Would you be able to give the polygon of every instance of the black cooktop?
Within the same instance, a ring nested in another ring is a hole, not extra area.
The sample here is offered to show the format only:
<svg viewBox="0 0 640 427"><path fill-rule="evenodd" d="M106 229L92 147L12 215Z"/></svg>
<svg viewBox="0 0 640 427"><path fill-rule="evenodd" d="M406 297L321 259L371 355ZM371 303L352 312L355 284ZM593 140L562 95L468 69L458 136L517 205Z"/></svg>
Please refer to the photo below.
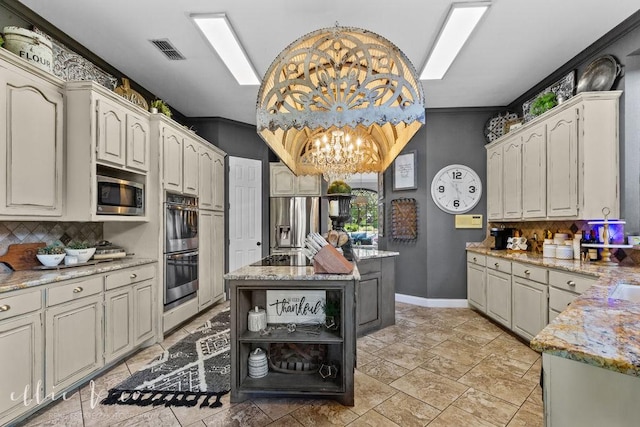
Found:
<svg viewBox="0 0 640 427"><path fill-rule="evenodd" d="M250 265L252 266L310 266L311 264L310 260L302 253L295 253L293 254L276 254L270 255Z"/></svg>

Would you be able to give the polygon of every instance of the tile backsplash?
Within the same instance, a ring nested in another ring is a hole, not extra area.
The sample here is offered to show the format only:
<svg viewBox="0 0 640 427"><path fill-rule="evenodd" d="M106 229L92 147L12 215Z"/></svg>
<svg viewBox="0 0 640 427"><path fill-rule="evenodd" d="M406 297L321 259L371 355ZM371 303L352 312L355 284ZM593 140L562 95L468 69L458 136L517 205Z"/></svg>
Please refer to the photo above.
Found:
<svg viewBox="0 0 640 427"><path fill-rule="evenodd" d="M103 223L65 222L0 222L0 256L6 253L9 245L23 243L32 243L43 242L47 244L55 244L53 243L66 244L71 240L81 242L94 243L103 239ZM10 272L11 270L5 265L0 262L0 272Z"/></svg>

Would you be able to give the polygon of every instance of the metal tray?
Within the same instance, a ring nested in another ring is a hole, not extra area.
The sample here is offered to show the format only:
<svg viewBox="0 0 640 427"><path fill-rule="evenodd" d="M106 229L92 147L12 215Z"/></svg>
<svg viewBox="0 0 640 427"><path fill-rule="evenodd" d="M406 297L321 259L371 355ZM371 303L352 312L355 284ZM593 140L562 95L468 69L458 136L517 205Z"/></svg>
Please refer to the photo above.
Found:
<svg viewBox="0 0 640 427"><path fill-rule="evenodd" d="M621 68L616 59L610 55L604 55L591 62L587 67L580 78L577 87L577 93L589 91L606 91L612 89L615 79L621 74Z"/></svg>

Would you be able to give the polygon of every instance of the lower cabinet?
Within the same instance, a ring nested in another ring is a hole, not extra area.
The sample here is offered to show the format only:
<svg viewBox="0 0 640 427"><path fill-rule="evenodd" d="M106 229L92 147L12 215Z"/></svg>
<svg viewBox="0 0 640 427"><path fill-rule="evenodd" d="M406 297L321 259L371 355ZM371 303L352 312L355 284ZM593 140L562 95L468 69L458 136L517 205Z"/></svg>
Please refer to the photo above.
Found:
<svg viewBox="0 0 640 427"><path fill-rule="evenodd" d="M534 337L547 325L548 287L546 284L542 284L526 279L514 276L512 286L512 330L523 337L530 340Z"/></svg>
<svg viewBox="0 0 640 427"><path fill-rule="evenodd" d="M136 285L133 289L133 316L134 320L133 335L133 343L135 347L154 336L154 305L153 290L156 282L153 280L147 280Z"/></svg>
<svg viewBox="0 0 640 427"><path fill-rule="evenodd" d="M388 257L360 259L357 264L361 277L356 287L356 334L360 336L395 324L395 256Z"/></svg>
<svg viewBox="0 0 640 427"><path fill-rule="evenodd" d="M490 262L488 259L486 274L486 289L487 309L486 314L498 322L511 329L511 274L509 273L489 268ZM510 261L501 261L499 265L503 266L508 264L510 268Z"/></svg>
<svg viewBox="0 0 640 427"><path fill-rule="evenodd" d="M362 275L357 287L357 302L356 306L357 310L357 334L361 335L371 330L378 329L381 323L379 307L380 307L381 281L381 272Z"/></svg>
<svg viewBox="0 0 640 427"><path fill-rule="evenodd" d="M116 290L110 291L105 294L105 363L109 363L128 353L133 347L133 323L132 310L133 300L131 288L122 288Z"/></svg>
<svg viewBox="0 0 640 427"><path fill-rule="evenodd" d="M486 257L482 255L467 253L467 295L468 303L481 312L486 313Z"/></svg>
<svg viewBox="0 0 640 427"><path fill-rule="evenodd" d="M200 228L199 233L201 235L199 251L199 269L198 276L199 280L198 299L198 306L200 310L220 299L224 297L224 281L223 277L224 271L224 212L200 210L199 219Z"/></svg>

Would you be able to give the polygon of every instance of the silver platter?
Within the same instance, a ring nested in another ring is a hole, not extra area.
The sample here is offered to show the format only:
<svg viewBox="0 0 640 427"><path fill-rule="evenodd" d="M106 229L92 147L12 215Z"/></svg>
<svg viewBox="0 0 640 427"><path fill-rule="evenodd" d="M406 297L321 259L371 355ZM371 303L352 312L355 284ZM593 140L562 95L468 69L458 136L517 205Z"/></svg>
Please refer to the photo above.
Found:
<svg viewBox="0 0 640 427"><path fill-rule="evenodd" d="M580 78L577 87L577 93L591 91L606 91L612 88L615 80L622 70L616 59L610 55L604 55L591 62L587 67Z"/></svg>

